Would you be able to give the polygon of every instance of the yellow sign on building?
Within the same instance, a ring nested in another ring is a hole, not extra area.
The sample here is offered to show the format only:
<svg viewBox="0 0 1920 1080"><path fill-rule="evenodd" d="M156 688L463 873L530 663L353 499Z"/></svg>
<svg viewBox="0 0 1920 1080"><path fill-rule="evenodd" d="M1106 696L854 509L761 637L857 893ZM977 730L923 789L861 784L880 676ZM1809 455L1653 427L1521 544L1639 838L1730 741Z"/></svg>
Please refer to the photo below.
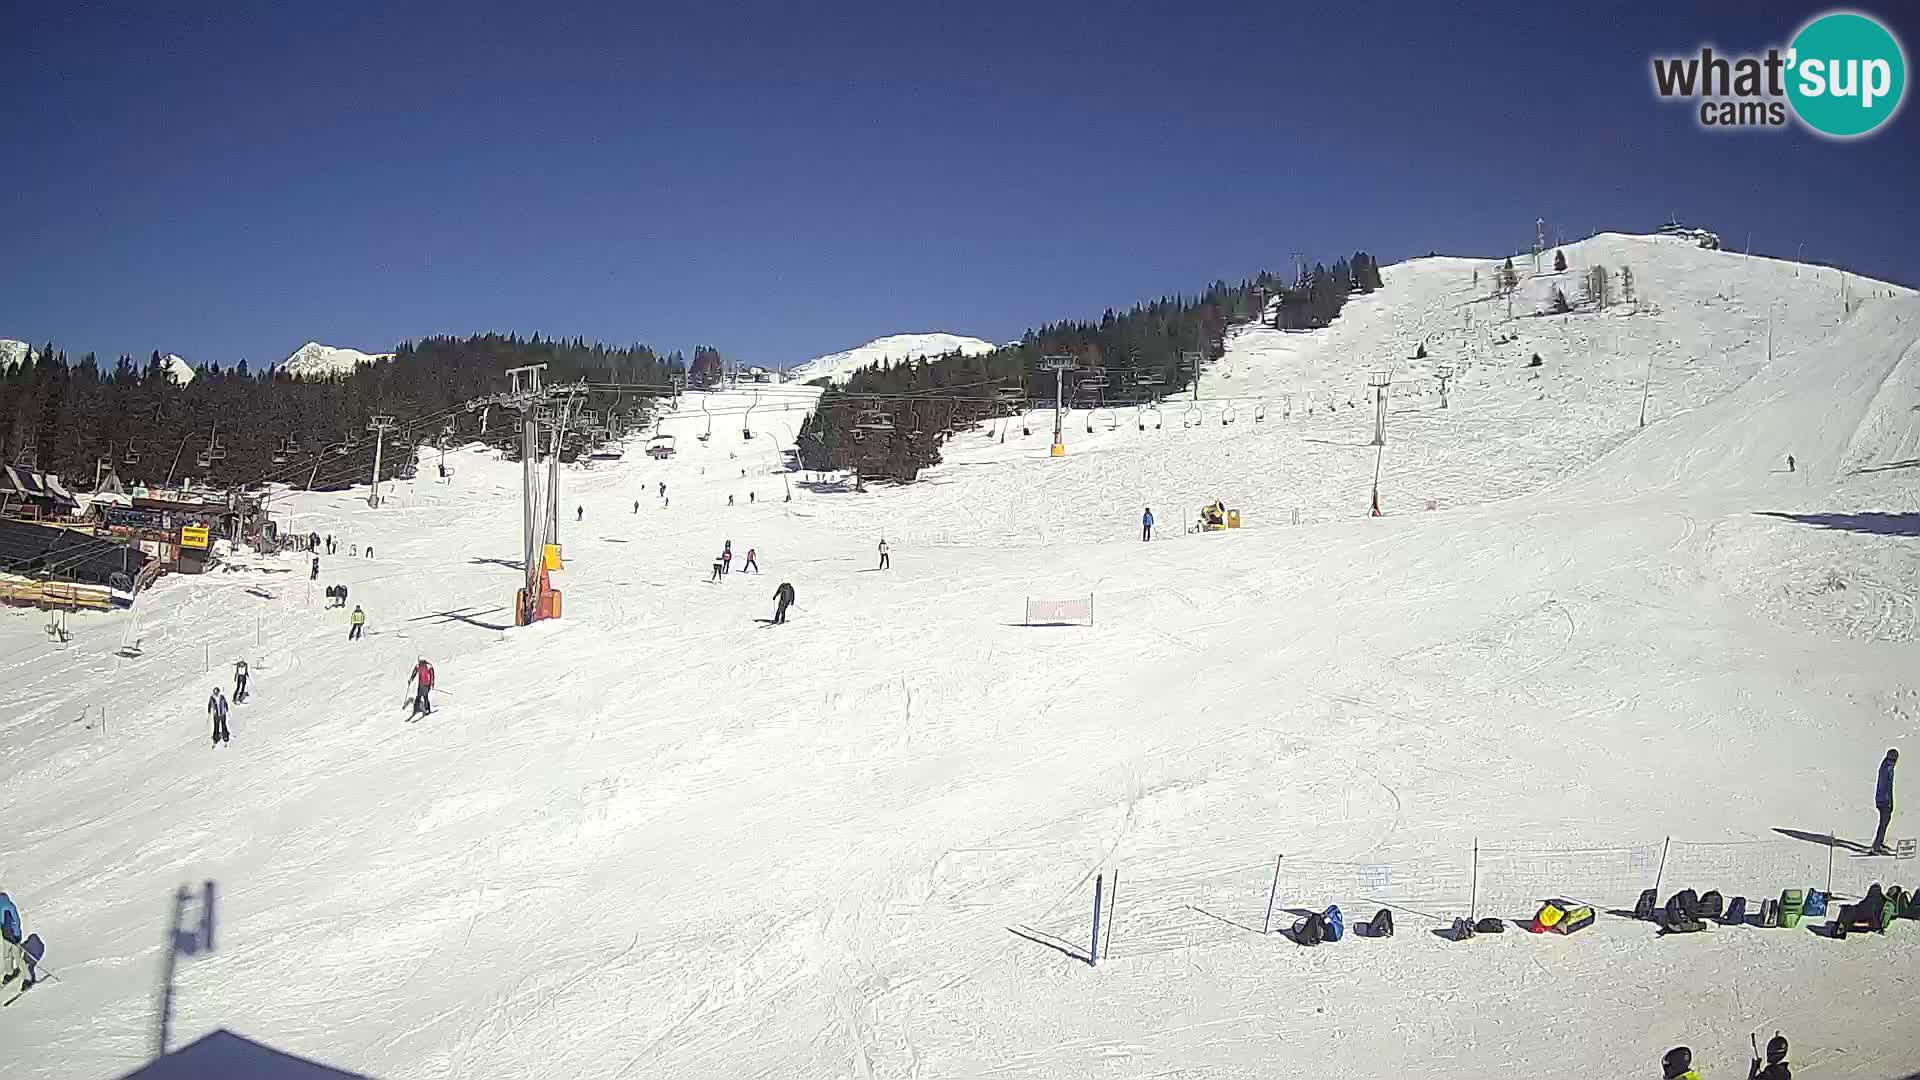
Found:
<svg viewBox="0 0 1920 1080"><path fill-rule="evenodd" d="M209 527L204 525L186 525L181 527L180 534L180 543L182 547L205 549L209 547Z"/></svg>

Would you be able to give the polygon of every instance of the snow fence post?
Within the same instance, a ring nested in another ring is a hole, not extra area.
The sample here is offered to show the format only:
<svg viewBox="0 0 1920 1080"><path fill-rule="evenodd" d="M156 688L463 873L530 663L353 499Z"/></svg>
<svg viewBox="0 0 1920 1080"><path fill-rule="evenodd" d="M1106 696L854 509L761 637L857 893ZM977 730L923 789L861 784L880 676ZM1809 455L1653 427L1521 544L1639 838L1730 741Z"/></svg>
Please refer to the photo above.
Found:
<svg viewBox="0 0 1920 1080"><path fill-rule="evenodd" d="M1101 927L1102 894L1103 874L1096 874L1093 909L1092 932L1088 962L1090 966L1097 966Z"/></svg>
<svg viewBox="0 0 1920 1080"><path fill-rule="evenodd" d="M1654 884L1654 890L1657 898L1664 874L1664 868L1672 838L1668 836L1663 843L1662 853Z"/></svg>
<svg viewBox="0 0 1920 1080"><path fill-rule="evenodd" d="M1470 881L1469 921L1474 920L1477 915L1477 893L1478 847L1477 836L1473 840Z"/></svg>
<svg viewBox="0 0 1920 1080"><path fill-rule="evenodd" d="M1829 828L1829 855L1827 871L1827 895L1831 897L1833 889L1832 883L1833 875L1834 849L1837 845L1837 833Z"/></svg>
<svg viewBox="0 0 1920 1080"><path fill-rule="evenodd" d="M1271 931L1272 915L1276 901L1283 854L1277 854L1274 874L1270 891L1263 928L1263 935L1269 935Z"/></svg>
<svg viewBox="0 0 1920 1080"><path fill-rule="evenodd" d="M1106 924L1106 939L1101 952L1110 954L1111 937L1114 925L1114 912L1117 901L1118 877L1118 871L1117 866L1112 875L1112 884L1108 894L1108 912Z"/></svg>

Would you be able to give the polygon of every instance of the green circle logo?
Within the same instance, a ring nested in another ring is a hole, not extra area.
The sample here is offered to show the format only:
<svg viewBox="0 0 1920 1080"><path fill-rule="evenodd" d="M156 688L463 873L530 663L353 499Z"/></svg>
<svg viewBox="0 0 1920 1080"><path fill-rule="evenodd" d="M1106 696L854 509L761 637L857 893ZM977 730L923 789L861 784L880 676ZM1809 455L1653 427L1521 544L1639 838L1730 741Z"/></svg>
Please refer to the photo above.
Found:
<svg viewBox="0 0 1920 1080"><path fill-rule="evenodd" d="M1835 12L1818 17L1801 29L1790 45L1787 93L1794 111L1805 124L1818 133L1835 138L1850 138L1868 134L1887 122L1899 109L1905 89L1905 57L1898 40L1872 17L1850 12Z"/></svg>

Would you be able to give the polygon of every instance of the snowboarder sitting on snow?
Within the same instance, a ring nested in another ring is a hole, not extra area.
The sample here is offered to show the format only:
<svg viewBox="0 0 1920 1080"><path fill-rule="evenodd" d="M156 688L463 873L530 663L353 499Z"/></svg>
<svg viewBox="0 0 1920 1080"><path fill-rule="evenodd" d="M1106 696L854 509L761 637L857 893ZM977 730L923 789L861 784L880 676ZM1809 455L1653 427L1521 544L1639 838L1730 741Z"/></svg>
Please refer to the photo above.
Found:
<svg viewBox="0 0 1920 1080"><path fill-rule="evenodd" d="M23 992L33 984L32 958L24 949L23 923L18 909L5 893L0 893L0 985L4 985L18 978L22 980L20 988Z"/></svg>
<svg viewBox="0 0 1920 1080"><path fill-rule="evenodd" d="M214 745L230 740L230 733L227 726L227 719L229 711L229 704L219 687L214 687L207 708L213 720L212 740Z"/></svg>
<svg viewBox="0 0 1920 1080"><path fill-rule="evenodd" d="M415 687L413 715L431 715L430 693L435 683L435 674L432 665L424 658L420 658L409 676L408 685Z"/></svg>
<svg viewBox="0 0 1920 1080"><path fill-rule="evenodd" d="M249 670L247 662L239 659L235 664L235 691L232 700L237 703L245 700L247 693L247 684L249 676Z"/></svg>
<svg viewBox="0 0 1920 1080"><path fill-rule="evenodd" d="M365 616L361 606L355 605L350 617L350 629L349 640L359 640L363 635Z"/></svg>
<svg viewBox="0 0 1920 1080"><path fill-rule="evenodd" d="M784 582L777 588L775 595L776 609L773 624L784 624L787 610L795 601L795 592L793 587L790 583Z"/></svg>

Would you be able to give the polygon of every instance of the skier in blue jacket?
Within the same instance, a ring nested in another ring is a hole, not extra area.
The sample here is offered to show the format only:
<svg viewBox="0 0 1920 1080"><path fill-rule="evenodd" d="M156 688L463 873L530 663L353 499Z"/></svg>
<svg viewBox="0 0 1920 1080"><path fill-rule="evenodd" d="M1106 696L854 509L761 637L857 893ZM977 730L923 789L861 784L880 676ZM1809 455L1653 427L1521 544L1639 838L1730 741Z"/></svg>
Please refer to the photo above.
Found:
<svg viewBox="0 0 1920 1080"><path fill-rule="evenodd" d="M31 957L25 952L22 920L18 909L5 893L0 893L0 985L5 985L17 977L21 979L21 991L32 985Z"/></svg>
<svg viewBox="0 0 1920 1080"><path fill-rule="evenodd" d="M1876 784L1875 803L1879 816L1879 822L1871 851L1876 854L1891 854L1885 843L1885 836L1891 820L1894 806L1894 771L1898 758L1897 749L1889 749L1879 767Z"/></svg>
<svg viewBox="0 0 1920 1080"><path fill-rule="evenodd" d="M1142 520L1142 538L1143 542L1150 541L1154 518L1149 506L1144 509Z"/></svg>

